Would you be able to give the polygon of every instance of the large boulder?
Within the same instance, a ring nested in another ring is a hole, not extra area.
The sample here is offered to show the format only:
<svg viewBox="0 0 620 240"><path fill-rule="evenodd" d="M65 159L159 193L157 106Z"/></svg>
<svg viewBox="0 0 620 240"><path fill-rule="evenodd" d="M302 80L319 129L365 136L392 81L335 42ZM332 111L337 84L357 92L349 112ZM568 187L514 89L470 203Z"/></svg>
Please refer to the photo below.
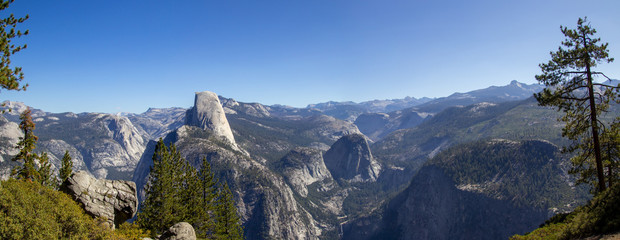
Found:
<svg viewBox="0 0 620 240"><path fill-rule="evenodd" d="M188 223L186 222L181 222L172 226L159 237L159 240L196 240L196 236L194 228Z"/></svg>
<svg viewBox="0 0 620 240"><path fill-rule="evenodd" d="M136 188L136 184L131 181L114 180L96 179L83 170L75 173L63 183L61 190L71 196L82 205L86 213L94 217L100 217L105 219L111 228L122 223L136 215L138 207L138 201Z"/></svg>

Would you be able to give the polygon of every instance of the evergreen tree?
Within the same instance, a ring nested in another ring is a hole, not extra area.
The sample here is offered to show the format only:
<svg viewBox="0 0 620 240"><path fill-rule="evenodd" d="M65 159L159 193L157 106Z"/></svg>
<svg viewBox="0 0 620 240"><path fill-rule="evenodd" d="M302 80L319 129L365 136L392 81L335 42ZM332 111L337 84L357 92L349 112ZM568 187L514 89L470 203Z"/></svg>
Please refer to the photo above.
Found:
<svg viewBox="0 0 620 240"><path fill-rule="evenodd" d="M58 186L57 180L53 175L51 169L51 163L49 162L49 158L46 152L45 152L40 155L37 158L39 162L39 167L37 171L38 173L38 177L37 181L43 185L49 187L54 188Z"/></svg>
<svg viewBox="0 0 620 240"><path fill-rule="evenodd" d="M584 19L579 18L577 29L569 29L565 27L560 28L566 38L556 52L551 52L551 60L545 64L539 64L543 74L535 76L537 80L547 87L535 96L541 106L554 106L566 114L559 119L566 123L561 134L574 142L563 151L577 153L572 159L573 165L572 173L580 175L580 182L585 182L593 184L598 192L605 190L605 182L604 165L601 141L602 132L607 129L601 119L601 115L609 110L609 102L618 103L618 92L620 86L594 82L594 77L602 76L608 79L603 73L594 71L597 64L605 62L609 63L614 60L608 55L607 43L601 44L600 39L593 37L596 32Z"/></svg>
<svg viewBox="0 0 620 240"><path fill-rule="evenodd" d="M38 139L38 137L34 135L35 124L32 120L31 113L31 109L27 108L20 116L21 121L19 126L22 131L24 135L17 144L17 148L19 149L19 153L11 160L16 161L23 161L23 165L21 167L17 167L12 170L12 175L20 179L27 179L31 181L36 181L40 178L37 170L35 161L38 157L36 153L34 153L35 146Z"/></svg>
<svg viewBox="0 0 620 240"><path fill-rule="evenodd" d="M228 240L239 239L243 239L243 230L240 224L240 219L237 213L232 193L226 183L225 183L220 186L218 195L217 199L217 203L215 211L216 222L215 235L214 233L215 239L224 239Z"/></svg>
<svg viewBox="0 0 620 240"><path fill-rule="evenodd" d="M21 179L37 182L45 186L52 187L56 187L57 183L55 177L53 177L51 170L51 165L47 153L43 153L40 155L34 153L34 151L38 137L34 135L35 124L32 120L31 113L31 109L27 108L20 116L21 121L19 126L24 135L17 144L16 148L20 150L18 154L11 160L16 161L23 161L23 165L16 167L12 170L12 176Z"/></svg>
<svg viewBox="0 0 620 240"><path fill-rule="evenodd" d="M25 17L17 18L12 14L1 14L7 17L0 19L0 89L15 90L26 90L27 85L20 85L20 81L22 81L24 77L21 67L12 67L10 57L23 49L27 48L27 45L16 45L11 42L15 37L19 38L23 36L28 35L29 31L27 29L23 32L16 28L18 24L22 23L30 17L27 14ZM5 11L14 0L0 0L0 11Z"/></svg>
<svg viewBox="0 0 620 240"><path fill-rule="evenodd" d="M211 166L205 157L203 157L198 175L199 180L197 185L200 187L199 197L200 201L199 204L200 208L198 214L200 217L200 221L198 222L197 231L198 235L202 237L207 237L212 236L215 232L215 221L214 217L215 207L215 200L217 196L217 182L211 170Z"/></svg>
<svg viewBox="0 0 620 240"><path fill-rule="evenodd" d="M177 222L174 204L174 191L172 169L170 154L161 137L156 146L155 152L153 156L153 165L150 170L149 180L146 187L146 192L145 199L141 207L141 211L138 215L138 222L141 227L150 230L152 234L157 235Z"/></svg>
<svg viewBox="0 0 620 240"><path fill-rule="evenodd" d="M232 195L227 185L221 185L218 190L216 186L216 179L211 171L211 167L205 157L202 160L199 172L183 158L173 143L167 148L161 138L157 143L153 159L153 165L150 170L149 180L146 187L146 195L136 222L143 228L151 231L153 235L159 234L174 224L183 221L193 225L199 237L211 239L242 239L243 233Z"/></svg>
<svg viewBox="0 0 620 240"><path fill-rule="evenodd" d="M209 235L201 230L209 220L210 218L208 211L202 204L202 184L199 177L199 172L192 166L186 162L186 178L184 182L185 185L183 189L183 201L186 205L186 221L192 224L195 230L198 237L203 238L207 237Z"/></svg>
<svg viewBox="0 0 620 240"><path fill-rule="evenodd" d="M63 183L69 178L72 173L73 162L67 150L66 150L61 162L61 167L59 171L60 182Z"/></svg>
<svg viewBox="0 0 620 240"><path fill-rule="evenodd" d="M608 186L610 187L616 183L620 180L620 173L618 170L618 163L620 160L620 121L614 121L608 128L603 131L601 138L602 155L604 160L603 164L606 168Z"/></svg>

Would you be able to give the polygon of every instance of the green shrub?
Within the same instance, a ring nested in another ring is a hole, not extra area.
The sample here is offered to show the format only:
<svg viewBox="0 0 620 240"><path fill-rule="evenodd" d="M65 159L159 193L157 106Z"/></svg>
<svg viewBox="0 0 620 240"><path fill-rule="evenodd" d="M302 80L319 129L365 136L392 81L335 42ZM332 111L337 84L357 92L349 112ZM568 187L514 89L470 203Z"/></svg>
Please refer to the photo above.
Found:
<svg viewBox="0 0 620 240"><path fill-rule="evenodd" d="M12 180L0 182L0 239L121 239L121 237L115 237L111 230L96 224L92 218L84 213L82 209L67 195L36 183L25 180Z"/></svg>
<svg viewBox="0 0 620 240"><path fill-rule="evenodd" d="M617 184L599 194L587 204L576 209L572 213L565 215L560 215L551 219L544 225L530 233L522 236L516 235L511 238L511 240L533 239L581 239L597 235L613 233L620 231L620 184Z"/></svg>
<svg viewBox="0 0 620 240"><path fill-rule="evenodd" d="M566 239L582 238L594 235L614 233L620 230L620 184L617 184L598 195L590 201L590 203L575 210L573 216L569 216L568 226L564 234Z"/></svg>
<svg viewBox="0 0 620 240"><path fill-rule="evenodd" d="M553 224L550 224L540 228L532 232L522 236L516 235L510 238L510 240L557 240L562 239L562 234L566 228L566 224L562 223L557 223Z"/></svg>
<svg viewBox="0 0 620 240"><path fill-rule="evenodd" d="M133 224L125 222L126 223L121 224L118 229L114 231L115 235L119 238L122 238L130 240L140 240L144 238L148 238L150 235L150 231L139 228L138 224Z"/></svg>

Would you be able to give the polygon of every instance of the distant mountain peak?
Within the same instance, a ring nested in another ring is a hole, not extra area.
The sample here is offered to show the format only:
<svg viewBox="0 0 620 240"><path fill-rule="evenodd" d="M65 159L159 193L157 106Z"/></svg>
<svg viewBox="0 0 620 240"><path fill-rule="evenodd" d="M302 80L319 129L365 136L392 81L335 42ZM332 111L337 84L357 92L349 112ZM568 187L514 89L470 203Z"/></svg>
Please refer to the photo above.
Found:
<svg viewBox="0 0 620 240"><path fill-rule="evenodd" d="M200 127L200 128L212 130L216 135L226 138L236 149L236 143L231 129L222 106L216 93L205 91L202 92L196 92L195 97L194 105L188 112L186 119L188 125Z"/></svg>
<svg viewBox="0 0 620 240"><path fill-rule="evenodd" d="M516 86L520 88L523 88L522 84L524 83L521 83L516 80L512 80L509 85L510 86Z"/></svg>

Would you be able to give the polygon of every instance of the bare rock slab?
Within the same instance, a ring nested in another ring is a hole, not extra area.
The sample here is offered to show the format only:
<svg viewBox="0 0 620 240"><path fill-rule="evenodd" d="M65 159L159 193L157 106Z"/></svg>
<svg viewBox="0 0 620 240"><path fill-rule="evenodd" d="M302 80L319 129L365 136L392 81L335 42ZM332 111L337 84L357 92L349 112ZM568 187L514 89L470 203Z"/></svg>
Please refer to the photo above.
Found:
<svg viewBox="0 0 620 240"><path fill-rule="evenodd" d="M96 218L99 217L106 219L111 228L122 223L131 218L137 213L138 203L136 185L133 181L114 180L96 179L83 170L74 174L62 184L61 190L70 195L78 202L80 202L86 213Z"/></svg>

